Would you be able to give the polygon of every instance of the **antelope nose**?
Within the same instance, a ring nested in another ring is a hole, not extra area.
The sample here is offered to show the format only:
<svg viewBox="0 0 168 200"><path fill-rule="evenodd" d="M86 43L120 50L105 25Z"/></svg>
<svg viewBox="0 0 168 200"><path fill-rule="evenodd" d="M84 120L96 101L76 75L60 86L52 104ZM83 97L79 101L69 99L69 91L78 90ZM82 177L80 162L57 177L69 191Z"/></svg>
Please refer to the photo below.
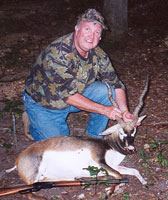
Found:
<svg viewBox="0 0 168 200"><path fill-rule="evenodd" d="M128 140L128 144L133 144L134 142L134 137L129 137Z"/></svg>

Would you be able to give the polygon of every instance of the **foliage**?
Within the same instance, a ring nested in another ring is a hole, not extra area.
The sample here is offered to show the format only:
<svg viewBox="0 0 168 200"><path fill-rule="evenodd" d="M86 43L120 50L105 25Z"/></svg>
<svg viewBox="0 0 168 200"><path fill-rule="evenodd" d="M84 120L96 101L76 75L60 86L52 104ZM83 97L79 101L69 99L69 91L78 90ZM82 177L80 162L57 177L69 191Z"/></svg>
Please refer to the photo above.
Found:
<svg viewBox="0 0 168 200"><path fill-rule="evenodd" d="M160 145L167 144L168 144L168 142L154 142L150 143L149 147L150 145L150 149L160 148L162 146Z"/></svg>
<svg viewBox="0 0 168 200"><path fill-rule="evenodd" d="M91 177L92 176L96 176L101 172L105 173L106 176L110 176L109 175L107 171L108 170L106 170L103 168L102 167L100 168L93 166L88 166L88 168L82 168L85 170L89 171Z"/></svg>
<svg viewBox="0 0 168 200"><path fill-rule="evenodd" d="M4 99L5 105L5 106L0 112L1 115L6 112L9 113L10 113L14 112L17 119L22 113L24 113L22 112L24 111L17 107L24 104L19 100L9 101L11 100L6 99L5 101Z"/></svg>
<svg viewBox="0 0 168 200"><path fill-rule="evenodd" d="M141 155L141 159L142 157L143 162L142 166L144 167L148 167L147 158L147 157L143 148L140 153Z"/></svg>
<svg viewBox="0 0 168 200"><path fill-rule="evenodd" d="M101 167L102 168L100 168L93 166L88 166L88 168L82 168L85 170L89 171L90 175L91 176L95 176L96 181L97 179L97 177L100 172L106 173L104 174L107 176L109 176L108 172L106 172L108 171ZM108 186L108 183L105 181L98 184L105 184L103 185ZM87 184L85 188L89 186L91 184Z"/></svg>
<svg viewBox="0 0 168 200"><path fill-rule="evenodd" d="M1 145L1 146L7 148L5 149L10 149L12 146L12 144L8 143L4 143L2 144Z"/></svg>
<svg viewBox="0 0 168 200"><path fill-rule="evenodd" d="M58 199L60 198L55 195L54 194L51 198L55 200L60 200Z"/></svg>
<svg viewBox="0 0 168 200"><path fill-rule="evenodd" d="M168 144L168 142L154 142L150 143L150 149L157 149L158 153L157 157L152 160L159 163L163 166L164 166L168 167L168 161L164 155L163 156L163 151L162 147L161 149L162 145Z"/></svg>
<svg viewBox="0 0 168 200"><path fill-rule="evenodd" d="M130 200L129 194L127 193L120 195L123 196L123 200Z"/></svg>

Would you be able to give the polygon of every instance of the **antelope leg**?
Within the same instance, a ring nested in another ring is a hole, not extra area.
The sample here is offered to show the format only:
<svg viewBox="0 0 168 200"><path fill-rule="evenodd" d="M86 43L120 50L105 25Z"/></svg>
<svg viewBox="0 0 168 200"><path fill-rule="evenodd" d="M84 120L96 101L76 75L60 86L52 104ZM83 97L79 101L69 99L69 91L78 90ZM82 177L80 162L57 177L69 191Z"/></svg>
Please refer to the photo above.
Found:
<svg viewBox="0 0 168 200"><path fill-rule="evenodd" d="M119 171L121 174L129 175L136 176L140 182L144 185L147 184L147 183L141 175L138 170L137 170L133 168L129 168L122 166L118 166L114 168L116 169L115 170Z"/></svg>

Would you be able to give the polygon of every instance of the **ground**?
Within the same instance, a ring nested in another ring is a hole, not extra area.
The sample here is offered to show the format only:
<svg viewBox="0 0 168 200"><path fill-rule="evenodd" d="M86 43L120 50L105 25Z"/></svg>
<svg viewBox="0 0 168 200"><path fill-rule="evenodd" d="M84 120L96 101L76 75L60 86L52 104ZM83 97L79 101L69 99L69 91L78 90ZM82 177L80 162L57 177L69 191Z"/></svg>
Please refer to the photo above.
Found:
<svg viewBox="0 0 168 200"><path fill-rule="evenodd" d="M129 183L123 186L120 192L113 195L112 199L119 200L164 200L168 199L168 145L165 143L168 142L168 114L167 110L168 100L168 44L167 3L158 0L148 1L129 1L133 3L129 7L129 30L126 39L123 43L112 44L104 39L101 43L102 47L109 55L120 78L127 88L128 100L131 112L133 111L138 102L138 98L144 86L147 74L150 74L150 86L141 115L145 113L147 117L138 129L135 144L137 150L136 154L128 156L122 164L129 167L133 167L139 170L148 183L148 187L143 187L135 177L123 176L129 178ZM19 104L22 102L22 91L24 87L24 81L31 67L39 53L45 46L56 38L62 35L72 31L76 21L76 17L82 9L92 7L101 8L100 4L95 1L72 1L68 0L60 1L41 1L37 0L23 1L15 0L1 1L0 14L0 95L0 108L1 112L0 131L0 188L20 185L24 184L18 175L16 171L9 174L5 174L5 170L13 166L17 155L24 149L33 142L25 136L20 111L24 110L24 106ZM56 188L44 190L37 193L49 199L67 200L71 199L100 200L104 198L104 186L91 186L85 189L78 187ZM85 134L85 130L89 116L88 112L81 112L69 116L67 121L70 127L71 135L78 135ZM2 200L24 199L21 193L9 196L1 197ZM14 134L14 124L16 124L16 134ZM109 126L116 123L110 120ZM11 117L14 112L15 118Z"/></svg>

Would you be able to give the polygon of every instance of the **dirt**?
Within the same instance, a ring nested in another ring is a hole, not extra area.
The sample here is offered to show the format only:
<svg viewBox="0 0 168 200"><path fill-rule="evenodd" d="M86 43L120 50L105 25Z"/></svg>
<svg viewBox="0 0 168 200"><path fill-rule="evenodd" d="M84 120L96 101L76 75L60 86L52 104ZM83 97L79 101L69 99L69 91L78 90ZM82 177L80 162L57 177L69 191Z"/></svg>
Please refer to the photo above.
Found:
<svg viewBox="0 0 168 200"><path fill-rule="evenodd" d="M144 1L130 1L129 10L129 29L127 39L122 43L112 44L104 38L101 43L102 47L109 55L120 78L127 88L128 100L131 112L133 111L138 102L138 98L144 86L147 74L150 74L150 86L141 115L145 113L147 117L138 129L135 144L137 149L137 153L133 155L127 156L123 163L124 166L131 167L138 169L148 183L147 187L142 186L140 182L133 176L122 176L128 178L130 182L121 187L121 191L112 195L112 199L119 200L164 200L168 199L168 145L165 143L168 142L168 114L167 110L168 100L168 25L167 3L163 4L156 0L148 2ZM45 46L58 37L69 32L73 31L77 16L82 9L92 7L101 8L101 2L77 1L63 0L65 1L40 1L13 0L9 1L1 1L0 14L0 94L0 108L1 112L0 129L0 188L16 186L25 184L18 175L16 171L9 174L5 174L5 170L13 166L18 154L33 142L25 136L21 116L24 109L22 103L22 91L24 87L24 81L31 67L38 55ZM99 200L104 199L105 186L99 185L86 188L78 187L57 188L42 190L37 194L44 196L48 199L54 199L65 200L74 199ZM88 112L82 112L69 115L68 119L71 135L80 135L85 134L85 130L89 116ZM24 199L22 194L15 194L9 196L1 197L2 200ZM14 133L14 121L11 114L15 113L16 125L16 136ZM109 126L116 122L110 121Z"/></svg>

